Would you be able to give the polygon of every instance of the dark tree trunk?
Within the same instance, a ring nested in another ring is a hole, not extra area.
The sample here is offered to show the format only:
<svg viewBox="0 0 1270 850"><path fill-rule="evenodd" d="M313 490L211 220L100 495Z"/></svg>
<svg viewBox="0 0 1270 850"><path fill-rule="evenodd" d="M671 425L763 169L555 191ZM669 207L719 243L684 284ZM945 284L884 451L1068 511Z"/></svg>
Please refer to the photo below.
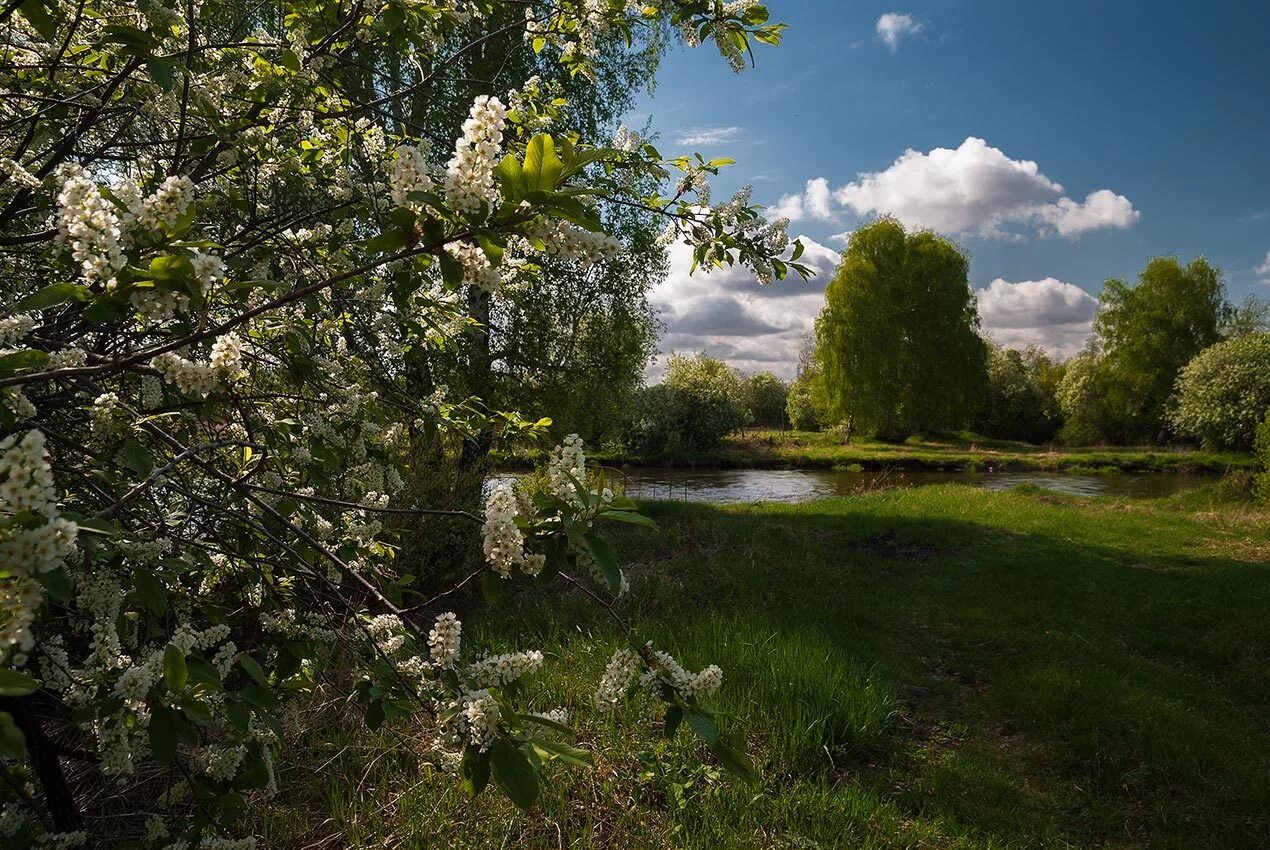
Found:
<svg viewBox="0 0 1270 850"><path fill-rule="evenodd" d="M28 757L40 783L50 818L55 829L61 832L69 832L81 829L82 820L63 770L55 744L47 738L40 721L52 707L38 693L30 696L0 698L0 709L9 713L25 737Z"/></svg>

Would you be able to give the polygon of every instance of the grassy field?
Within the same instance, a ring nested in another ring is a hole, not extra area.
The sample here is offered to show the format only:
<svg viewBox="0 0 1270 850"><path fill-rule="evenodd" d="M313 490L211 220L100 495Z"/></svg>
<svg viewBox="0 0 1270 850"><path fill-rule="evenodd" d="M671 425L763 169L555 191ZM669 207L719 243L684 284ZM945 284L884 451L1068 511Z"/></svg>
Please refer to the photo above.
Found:
<svg viewBox="0 0 1270 850"><path fill-rule="evenodd" d="M595 459L612 464L746 468L794 467L827 468L858 466L870 469L880 468L997 471L1025 470L1116 471L1148 471L1221 472L1231 469L1250 469L1256 466L1250 454L1205 452L1197 449L1149 446L1064 448L982 438L969 434L911 438L903 444L886 443L867 437L855 437L848 446L834 433L763 430L730 434L718 450L684 455L637 455L613 452L593 452ZM534 458L505 458L509 465L528 462Z"/></svg>
<svg viewBox="0 0 1270 850"><path fill-rule="evenodd" d="M304 757L283 771L286 805L266 817L266 846L814 848L1265 848L1270 823L1270 511L1205 502L1202 495L1124 502L1070 498L1028 489L998 493L946 485L805 504L759 506L651 505L663 532L625 530L616 538L635 592L624 604L631 619L693 669L715 661L726 670L721 706L737 715L763 776L757 785L740 784L701 762L689 735L666 744L653 731L657 720L636 705L614 719L584 708L618 636L607 620L564 591L527 589L468 619L465 640L497 649L540 642L560 649L534 684L543 706L577 706L576 721L599 766L593 771L555 768L538 812L524 816L494 792L470 802L452 782L419 767L406 729L390 757L371 760L364 732L330 739L342 708Z"/></svg>

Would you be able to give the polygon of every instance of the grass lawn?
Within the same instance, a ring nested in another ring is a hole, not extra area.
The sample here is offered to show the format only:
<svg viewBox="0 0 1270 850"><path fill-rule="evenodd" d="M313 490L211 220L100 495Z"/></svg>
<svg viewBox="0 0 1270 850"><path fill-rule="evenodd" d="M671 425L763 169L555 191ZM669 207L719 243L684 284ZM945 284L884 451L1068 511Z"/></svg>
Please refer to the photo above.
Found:
<svg viewBox="0 0 1270 850"><path fill-rule="evenodd" d="M561 589L526 589L467 619L465 641L499 650L542 643L560 650L533 684L543 707L577 706L575 721L599 765L592 771L554 767L538 811L524 816L495 792L468 801L453 782L418 766L407 728L391 756L371 761L364 732L333 737L326 725L303 758L283 771L284 804L265 817L266 847L304 847L331 835L329 846L474 847L1223 848L1265 848L1270 831L1270 511L1203 503L1200 495L1128 502L1084 500L1024 489L1000 493L947 484L807 504L721 507L677 503L649 506L663 531L622 530L616 540L635 593L624 603L628 617L693 670L715 661L726 670L719 706L736 714L763 776L756 786L732 780L697 758L699 748L684 731L670 744L655 735L656 718L636 705L614 719L584 708L618 636L606 619Z"/></svg>
<svg viewBox="0 0 1270 850"><path fill-rule="evenodd" d="M595 459L614 464L726 467L733 468L789 467L830 468L857 465L867 468L978 470L1165 471L1222 472L1228 469L1252 469L1257 465L1251 455L1234 452L1209 452L1188 448L1162 447L1057 447L983 438L967 433L937 437L916 435L903 444L886 443L867 437L856 437L846 446L836 433L756 430L730 434L718 450L682 455L639 456L620 453L593 452ZM508 458L513 465L518 459Z"/></svg>

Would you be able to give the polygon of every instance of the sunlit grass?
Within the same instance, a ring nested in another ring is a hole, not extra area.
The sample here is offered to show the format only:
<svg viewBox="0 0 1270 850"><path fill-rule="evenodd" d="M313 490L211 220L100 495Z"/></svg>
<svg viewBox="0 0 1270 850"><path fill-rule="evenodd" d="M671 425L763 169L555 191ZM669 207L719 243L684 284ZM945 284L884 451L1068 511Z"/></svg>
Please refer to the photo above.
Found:
<svg viewBox="0 0 1270 850"><path fill-rule="evenodd" d="M366 736L335 706L282 777L288 792L265 819L269 846L536 847L963 847L1257 848L1270 832L1270 737L1264 721L1270 698L1270 566L1259 555L1270 543L1270 513L1204 501L1203 495L1131 502L1091 501L1023 490L997 494L959 486L941 486L805 504L726 508L681 504L650 505L664 531L621 530L616 540L634 587L625 612L642 630L693 668L715 661L727 671L718 707L735 714L763 775L755 787L732 780L709 764L685 734L669 744L657 738L658 719L635 705L613 719L585 709L600 671L618 637L609 621L561 590L511 593L499 608L468 614L470 642L495 648L541 642L558 649L533 687L542 707L574 707L582 740L597 756L595 771L554 769L538 811L523 815L494 792L468 801L452 781L420 767L408 728L387 756L373 761Z"/></svg>

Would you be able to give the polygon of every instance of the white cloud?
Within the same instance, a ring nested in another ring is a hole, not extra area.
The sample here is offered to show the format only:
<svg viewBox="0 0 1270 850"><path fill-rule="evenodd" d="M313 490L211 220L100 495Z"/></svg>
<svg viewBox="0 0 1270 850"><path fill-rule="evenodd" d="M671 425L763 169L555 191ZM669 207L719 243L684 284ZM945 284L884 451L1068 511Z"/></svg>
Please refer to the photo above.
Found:
<svg viewBox="0 0 1270 850"><path fill-rule="evenodd" d="M916 21L911 14L905 13L888 12L880 16L876 24L876 31L879 39L885 43L893 53L897 51L900 40L905 36L918 33L922 30L922 24Z"/></svg>
<svg viewBox="0 0 1270 850"><path fill-rule="evenodd" d="M848 230L838 233L833 234L828 238L832 241L836 242L845 246L849 241L855 230Z"/></svg>
<svg viewBox="0 0 1270 850"><path fill-rule="evenodd" d="M712 145L736 141L742 131L742 127L733 126L713 127L684 129L676 140L679 145Z"/></svg>
<svg viewBox="0 0 1270 850"><path fill-rule="evenodd" d="M1091 333L1098 299L1075 285L1051 277L1036 281L1008 282L1000 278L993 280L987 287L976 292L983 329L998 342L1008 347L1022 348L1034 343L1059 356L1066 357L1078 353Z"/></svg>
<svg viewBox="0 0 1270 850"><path fill-rule="evenodd" d="M828 180L822 177L807 181L804 192L800 194L789 194L782 196L775 206L775 217L788 218L791 222L806 218L829 221L834 218L831 204L832 198Z"/></svg>
<svg viewBox="0 0 1270 850"><path fill-rule="evenodd" d="M968 137L956 148L936 148L926 153L909 149L883 171L860 173L854 181L833 190L829 199L824 196L829 183L822 177L807 181L805 192L782 196L776 206L776 213L793 219L810 218L833 221L839 208L859 216L892 214L911 227L928 228L952 235L965 234L997 238L1021 238L1024 231L1073 237L1095 229L1130 227L1140 216L1127 197L1102 188L1088 194L1082 203L1064 196L1064 186L1044 175L1035 161L1013 159L981 138Z"/></svg>
<svg viewBox="0 0 1270 850"><path fill-rule="evenodd" d="M650 301L658 308L667 330L661 342L661 354L706 352L723 359L744 371L771 371L785 378L794 377L803 335L812 328L824 302L823 291L839 259L839 253L803 235L804 252L799 261L816 271L812 279L804 281L796 275L768 285L761 285L751 273L739 266L717 268L708 272L701 268L691 275L692 250L683 243L672 244L668 250L670 267L667 279L650 293ZM650 381L659 379L665 359L649 368L646 376Z"/></svg>
<svg viewBox="0 0 1270 850"><path fill-rule="evenodd" d="M1264 261L1254 269L1260 283L1270 283L1270 251L1268 251Z"/></svg>
<svg viewBox="0 0 1270 850"><path fill-rule="evenodd" d="M1073 236L1091 230L1108 227L1127 228L1139 219L1140 214L1126 197L1102 188L1089 194L1082 204L1065 197L1053 203L1040 207L1037 212L1039 219L1053 226L1061 236Z"/></svg>

